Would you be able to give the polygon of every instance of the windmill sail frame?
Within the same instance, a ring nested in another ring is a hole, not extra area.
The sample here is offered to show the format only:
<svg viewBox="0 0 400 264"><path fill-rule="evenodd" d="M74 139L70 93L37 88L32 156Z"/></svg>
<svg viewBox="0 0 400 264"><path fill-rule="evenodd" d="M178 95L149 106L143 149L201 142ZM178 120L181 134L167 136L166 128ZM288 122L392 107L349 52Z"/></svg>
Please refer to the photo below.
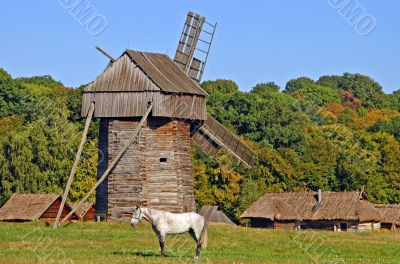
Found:
<svg viewBox="0 0 400 264"><path fill-rule="evenodd" d="M177 66L185 72L186 72L189 77L195 81L200 83L202 79L205 67L207 62L211 46L213 41L217 23L213 24L207 22L205 17L190 11L187 16L175 55L174 60ZM199 49L198 45L200 41L204 47ZM208 26L208 30L203 28Z"/></svg>
<svg viewBox="0 0 400 264"><path fill-rule="evenodd" d="M200 83L207 63L212 43L214 39L217 23L213 24L207 22L205 17L191 11L187 15L174 59L175 64L189 76L195 82ZM222 147L229 153L233 155L238 161L249 169L256 161L256 153L239 138L215 119L211 115L207 114L207 118L201 122L197 121L191 125L191 137L194 143L206 153L214 158Z"/></svg>
<svg viewBox="0 0 400 264"><path fill-rule="evenodd" d="M229 130L210 115L208 114L206 119L202 125L197 128L197 130L192 133L191 137L194 143L206 153L214 158L216 156L220 148L222 148L232 155L241 163L247 168L251 168L254 164L256 160L257 155L255 151L248 146L238 137Z"/></svg>

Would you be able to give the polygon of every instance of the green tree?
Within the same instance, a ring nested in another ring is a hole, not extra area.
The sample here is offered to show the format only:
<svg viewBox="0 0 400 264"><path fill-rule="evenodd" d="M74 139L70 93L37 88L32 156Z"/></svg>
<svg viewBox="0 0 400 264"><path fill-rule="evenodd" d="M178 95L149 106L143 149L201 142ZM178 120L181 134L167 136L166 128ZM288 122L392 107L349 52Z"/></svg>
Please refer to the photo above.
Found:
<svg viewBox="0 0 400 264"><path fill-rule="evenodd" d="M203 89L205 89L207 93L212 94L216 93L227 94L236 92L240 91L238 85L234 82L230 80L217 79L219 80L211 81L207 81L202 83L201 85Z"/></svg>
<svg viewBox="0 0 400 264"><path fill-rule="evenodd" d="M380 132L378 131L385 132L391 134L400 142L400 115L389 120L383 121L379 121L375 124L368 128L368 131L373 132Z"/></svg>
<svg viewBox="0 0 400 264"><path fill-rule="evenodd" d="M255 86L251 91L252 94L256 94L262 97L268 97L271 92L274 93L278 92L280 91L280 87L276 84L273 82L269 82L267 83L260 83Z"/></svg>
<svg viewBox="0 0 400 264"><path fill-rule="evenodd" d="M319 106L323 106L328 104L340 102L340 95L338 89L326 86L319 85L312 80L305 77L300 77L302 78L295 79L288 82L286 86L285 92L296 98L300 100L305 100L313 103Z"/></svg>
<svg viewBox="0 0 400 264"><path fill-rule="evenodd" d="M279 91L276 86L269 84L260 84L249 93L237 91L227 88L221 88L219 89L233 91L232 93L224 94L217 92L211 93L208 102L210 113L225 125L233 131L254 141L266 145L271 145L276 148L293 146L302 142L303 138L303 134L301 130L301 124L309 122L308 117L302 111L297 101L290 96ZM212 86L211 81L207 84Z"/></svg>
<svg viewBox="0 0 400 264"><path fill-rule="evenodd" d="M98 158L98 154L97 149L98 144L97 140L88 141L85 145L81 159L71 188L69 199L72 201L78 201L82 199L90 190L94 186L96 182ZM95 193L93 193L88 200L94 202L95 200Z"/></svg>
<svg viewBox="0 0 400 264"><path fill-rule="evenodd" d="M343 76L322 76L317 82L317 84L324 86L332 87L344 90L350 92L362 101L363 106L367 108L376 107L380 107L382 104L384 94L381 85L375 81L371 78L367 76L359 74L344 73Z"/></svg>
<svg viewBox="0 0 400 264"><path fill-rule="evenodd" d="M311 79L306 77L299 77L301 78L294 79L287 82L284 92L285 92L293 96L295 95L301 90L308 87L313 87L315 86L315 82Z"/></svg>
<svg viewBox="0 0 400 264"><path fill-rule="evenodd" d="M20 110L24 103L24 96L22 87L15 83L11 76L7 72L0 68L0 118L13 115L15 114L19 114Z"/></svg>
<svg viewBox="0 0 400 264"><path fill-rule="evenodd" d="M301 162L296 166L296 170L302 173L308 190L315 190L320 189L328 191L337 187L337 182L335 172L337 156L337 148L329 140L325 138L322 132L318 128L314 127L307 133L305 148L300 157Z"/></svg>
<svg viewBox="0 0 400 264"><path fill-rule="evenodd" d="M61 83L62 82L56 81L49 75L45 75L43 76L35 76L27 78L25 77L15 79L15 81L19 83L30 84L34 84L42 86L56 88L54 87L58 87L60 88L65 86Z"/></svg>
<svg viewBox="0 0 400 264"><path fill-rule="evenodd" d="M377 171L378 171L377 175L374 175L368 179L369 181L367 185L370 188L369 193L373 200L380 203L400 203L400 143L391 135L386 133L378 132L373 134L363 133L361 136L362 144L367 148L374 153L378 160ZM382 177L376 177L378 175L382 175Z"/></svg>
<svg viewBox="0 0 400 264"><path fill-rule="evenodd" d="M20 119L10 123L15 128L10 132L4 131L3 136L1 141L0 154L3 165L8 171L2 171L0 178L1 189L4 193L3 197L8 198L11 193L16 192L40 193L45 192L50 192L60 193L65 183L72 165L73 158L79 141L79 134L76 126L68 121L69 112L64 101L60 100L46 102L46 107L43 103L42 113L44 114L31 124L24 126Z"/></svg>

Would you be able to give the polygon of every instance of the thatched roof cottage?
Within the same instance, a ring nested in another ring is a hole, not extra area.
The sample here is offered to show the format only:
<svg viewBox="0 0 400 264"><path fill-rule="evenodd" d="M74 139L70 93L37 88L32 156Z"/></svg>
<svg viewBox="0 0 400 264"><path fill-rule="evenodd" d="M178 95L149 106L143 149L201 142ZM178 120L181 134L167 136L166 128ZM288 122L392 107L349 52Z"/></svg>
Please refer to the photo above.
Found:
<svg viewBox="0 0 400 264"><path fill-rule="evenodd" d="M375 204L374 207L379 211L383 218L381 224L381 228L383 228L395 231L400 229L400 204L398 205L379 204Z"/></svg>
<svg viewBox="0 0 400 264"><path fill-rule="evenodd" d="M367 199L366 195L361 192L299 192L277 193L267 193L259 199L241 215L241 219L250 219L252 227L276 228L299 229L311 229L343 231L354 230L366 230L380 228L381 215Z"/></svg>

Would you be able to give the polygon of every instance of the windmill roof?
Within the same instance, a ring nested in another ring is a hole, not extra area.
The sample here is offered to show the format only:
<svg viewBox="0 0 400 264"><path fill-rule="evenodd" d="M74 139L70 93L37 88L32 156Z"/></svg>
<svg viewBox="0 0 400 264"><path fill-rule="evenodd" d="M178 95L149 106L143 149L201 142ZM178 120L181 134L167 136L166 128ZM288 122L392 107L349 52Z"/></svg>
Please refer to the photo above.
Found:
<svg viewBox="0 0 400 264"><path fill-rule="evenodd" d="M84 89L84 92L130 92L153 91L161 90L168 93L189 94L204 96L208 94L183 71L165 54L126 50L120 58L108 66L104 72L93 82Z"/></svg>
<svg viewBox="0 0 400 264"><path fill-rule="evenodd" d="M378 210L375 209L372 204L367 201L366 197L357 192L322 192L322 202L318 203L317 192L289 192L287 193L267 193L259 199L248 209L241 215L241 218L250 218L254 217L261 218L267 218L273 220L336 220L357 220L362 222L373 221L381 221L382 217Z"/></svg>

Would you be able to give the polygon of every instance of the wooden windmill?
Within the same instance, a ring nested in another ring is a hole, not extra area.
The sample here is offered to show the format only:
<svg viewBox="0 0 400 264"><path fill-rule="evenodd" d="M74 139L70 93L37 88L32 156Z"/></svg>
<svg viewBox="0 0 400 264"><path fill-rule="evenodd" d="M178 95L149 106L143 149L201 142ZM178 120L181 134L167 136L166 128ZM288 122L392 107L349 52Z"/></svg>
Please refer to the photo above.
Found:
<svg viewBox="0 0 400 264"><path fill-rule="evenodd" d="M163 54L127 50L116 60L100 49L110 60L109 65L99 77L84 89L83 96L82 113L87 119L80 147L63 196L62 209L69 191L86 137L92 117L100 118L99 147L98 180L94 187L74 209L72 213L96 190L96 214L98 218L114 221L130 220L132 209L136 204L173 212L185 212L194 210L194 194L192 176L191 140L211 156L215 156L221 147L236 157L246 168L253 165L256 153L216 120L207 114L206 105L207 94L199 85L205 68L216 26L208 23L205 18L189 11L174 60ZM203 43L205 48L200 48L199 42ZM204 30L206 25L212 30ZM58 216L54 228L58 224Z"/></svg>

